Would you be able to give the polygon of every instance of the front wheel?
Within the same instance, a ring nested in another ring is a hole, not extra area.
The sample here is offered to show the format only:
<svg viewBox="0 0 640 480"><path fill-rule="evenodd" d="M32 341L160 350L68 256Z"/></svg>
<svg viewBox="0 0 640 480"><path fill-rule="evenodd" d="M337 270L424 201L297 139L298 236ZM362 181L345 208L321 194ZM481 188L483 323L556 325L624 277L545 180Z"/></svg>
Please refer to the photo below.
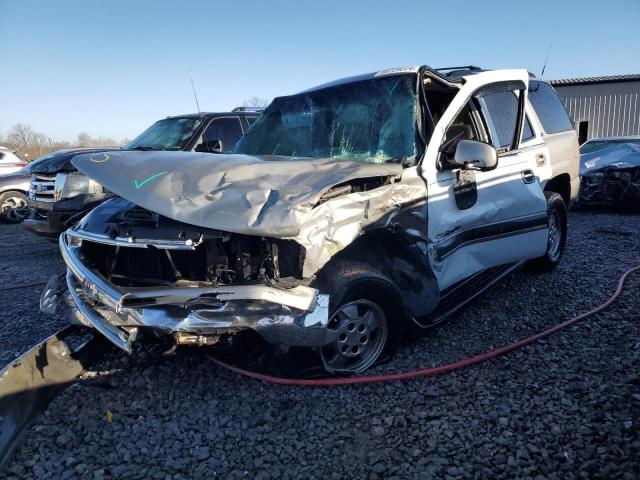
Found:
<svg viewBox="0 0 640 480"><path fill-rule="evenodd" d="M328 332L332 340L320 349L321 358L325 369L332 373L355 373L362 372L376 363L384 352L391 352L397 345L404 332L406 323L403 306L396 288L386 277L369 266L361 263L343 261L327 268L319 277L321 291L330 294L330 312Z"/></svg>
<svg viewBox="0 0 640 480"><path fill-rule="evenodd" d="M28 215L27 199L24 193L17 191L10 191L0 194L0 220L6 223L16 224L22 222Z"/></svg>
<svg viewBox="0 0 640 480"><path fill-rule="evenodd" d="M564 252L567 236L567 211L563 200L560 194L553 192L544 192L547 201L548 229L547 249L544 255L530 261L530 266L531 270L539 272L547 272L556 268L560 262Z"/></svg>
<svg viewBox="0 0 640 480"><path fill-rule="evenodd" d="M388 338L388 321L384 310L378 305L366 299L358 299L340 306L330 318L328 328L330 332L335 338L332 342L322 348L321 353L324 366L329 372L357 372L362 371L374 364L384 350Z"/></svg>

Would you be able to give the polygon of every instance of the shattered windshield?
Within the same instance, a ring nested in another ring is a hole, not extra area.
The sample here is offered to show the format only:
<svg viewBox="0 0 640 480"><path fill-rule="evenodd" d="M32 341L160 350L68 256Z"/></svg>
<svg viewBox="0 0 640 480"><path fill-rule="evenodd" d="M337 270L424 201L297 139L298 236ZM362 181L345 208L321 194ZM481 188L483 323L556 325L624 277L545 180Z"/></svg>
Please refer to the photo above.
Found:
<svg viewBox="0 0 640 480"><path fill-rule="evenodd" d="M182 118L169 118L161 120L155 123L136 138L130 143L123 148L126 150L181 150L185 148L202 122L202 119L197 117L184 117Z"/></svg>
<svg viewBox="0 0 640 480"><path fill-rule="evenodd" d="M416 156L415 138L416 134L415 75L398 75L350 83L285 97L276 98L263 113L236 146L235 153L255 155L280 155L294 157L329 157L374 163L399 162Z"/></svg>

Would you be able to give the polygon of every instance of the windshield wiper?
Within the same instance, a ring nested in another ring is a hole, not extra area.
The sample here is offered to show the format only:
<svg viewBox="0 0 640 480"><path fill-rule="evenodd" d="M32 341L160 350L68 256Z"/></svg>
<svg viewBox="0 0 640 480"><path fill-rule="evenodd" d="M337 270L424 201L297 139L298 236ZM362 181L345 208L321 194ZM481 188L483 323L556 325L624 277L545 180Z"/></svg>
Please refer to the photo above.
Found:
<svg viewBox="0 0 640 480"><path fill-rule="evenodd" d="M148 151L153 150L157 150L153 147L149 146L137 146L129 149L131 150Z"/></svg>

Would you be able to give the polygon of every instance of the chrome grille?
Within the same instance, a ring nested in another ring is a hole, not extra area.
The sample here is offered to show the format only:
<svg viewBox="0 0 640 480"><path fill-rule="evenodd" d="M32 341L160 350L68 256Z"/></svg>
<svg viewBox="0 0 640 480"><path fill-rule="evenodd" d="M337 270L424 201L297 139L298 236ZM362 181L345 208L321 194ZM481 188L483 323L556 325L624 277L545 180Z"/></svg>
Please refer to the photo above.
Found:
<svg viewBox="0 0 640 480"><path fill-rule="evenodd" d="M32 200L44 202L54 202L54 197L56 174L34 174L32 176L29 194L29 199Z"/></svg>

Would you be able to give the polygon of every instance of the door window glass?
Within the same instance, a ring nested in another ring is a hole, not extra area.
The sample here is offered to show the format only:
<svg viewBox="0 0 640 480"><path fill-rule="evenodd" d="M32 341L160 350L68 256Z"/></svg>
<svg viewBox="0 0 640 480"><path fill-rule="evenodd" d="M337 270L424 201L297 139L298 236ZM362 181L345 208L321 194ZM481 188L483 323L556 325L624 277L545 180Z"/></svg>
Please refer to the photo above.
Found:
<svg viewBox="0 0 640 480"><path fill-rule="evenodd" d="M460 112L449 126L446 132L444 141L447 143L456 144L461 140L478 140L469 106L467 104Z"/></svg>
<svg viewBox="0 0 640 480"><path fill-rule="evenodd" d="M222 142L223 152L228 153L233 151L237 142L243 134L238 117L230 117L224 118L214 119L207 128L204 134L205 143L214 140L221 140Z"/></svg>
<svg viewBox="0 0 640 480"><path fill-rule="evenodd" d="M489 116L493 125L495 138L493 139L493 143L496 148L503 148L511 146L513 141L517 122L518 108L518 99L513 91L506 91L488 94L484 96L484 102Z"/></svg>

